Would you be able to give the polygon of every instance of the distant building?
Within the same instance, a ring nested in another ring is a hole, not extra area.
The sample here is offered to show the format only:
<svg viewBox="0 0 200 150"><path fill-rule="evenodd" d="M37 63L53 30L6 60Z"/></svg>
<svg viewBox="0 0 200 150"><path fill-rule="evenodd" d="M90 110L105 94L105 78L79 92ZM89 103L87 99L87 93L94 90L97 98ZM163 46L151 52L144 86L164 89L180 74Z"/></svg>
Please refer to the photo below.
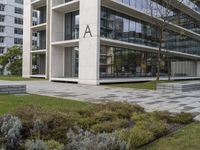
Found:
<svg viewBox="0 0 200 150"><path fill-rule="evenodd" d="M6 52L7 48L11 47L15 45L22 45L23 43L23 1L25 0L0 0L0 55L2 55ZM10 73L5 70L0 69L0 74L4 74L5 75ZM36 46L37 44L37 39L33 37L33 41L34 39ZM37 17L36 15L33 19L33 20L37 21Z"/></svg>

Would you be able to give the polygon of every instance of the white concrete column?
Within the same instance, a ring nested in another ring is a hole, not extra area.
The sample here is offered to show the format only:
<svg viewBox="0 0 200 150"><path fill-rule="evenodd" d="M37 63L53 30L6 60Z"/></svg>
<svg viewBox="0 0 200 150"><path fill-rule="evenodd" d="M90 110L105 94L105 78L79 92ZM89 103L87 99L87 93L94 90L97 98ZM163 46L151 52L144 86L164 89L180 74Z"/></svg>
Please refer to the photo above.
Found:
<svg viewBox="0 0 200 150"><path fill-rule="evenodd" d="M77 81L81 84L91 84L95 85L99 84L99 63L100 43L100 10L101 0L81 0L80 3L80 32L79 37L80 35L79 50L79 81Z"/></svg>
<svg viewBox="0 0 200 150"><path fill-rule="evenodd" d="M46 24L47 22L46 31L46 63L45 61L46 65L46 69L45 70L46 74L46 78L49 79L49 71L50 71L49 67L51 66L49 66L50 58L49 60L50 56L50 24L51 26L50 21L50 15L51 7L50 9L51 3L51 1L47 0L46 3L46 8L47 6L46 11L47 11L46 14L47 15L46 18Z"/></svg>
<svg viewBox="0 0 200 150"><path fill-rule="evenodd" d="M23 77L30 77L32 71L31 68L32 60L31 62L31 57L32 41L32 34L31 30L32 20L32 13L31 0L25 0L24 3L24 17L23 15L24 20L23 31L25 34L23 34L23 73L22 71Z"/></svg>

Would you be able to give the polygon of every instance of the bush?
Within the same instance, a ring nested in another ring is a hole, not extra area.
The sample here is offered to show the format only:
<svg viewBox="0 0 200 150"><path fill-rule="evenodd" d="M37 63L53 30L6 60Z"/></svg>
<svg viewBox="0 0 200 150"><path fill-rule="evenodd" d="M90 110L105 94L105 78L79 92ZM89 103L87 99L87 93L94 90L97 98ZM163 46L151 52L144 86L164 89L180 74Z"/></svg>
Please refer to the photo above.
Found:
<svg viewBox="0 0 200 150"><path fill-rule="evenodd" d="M54 140L50 140L46 142L47 146L48 146L49 150L63 150L64 149L64 145Z"/></svg>
<svg viewBox="0 0 200 150"><path fill-rule="evenodd" d="M103 110L101 111L100 111L94 114L94 119L99 122L106 121L111 121L117 119L118 117L116 112L108 110Z"/></svg>
<svg viewBox="0 0 200 150"><path fill-rule="evenodd" d="M69 128L73 127L76 122L77 118L79 118L79 114L75 112L63 112L53 111L43 110L42 108L38 108L31 106L27 106L29 107L25 107L18 109L14 112L18 117L22 119L23 125L23 138L26 139L31 137L30 132L31 129L37 129L37 127L34 127L36 122L35 122L36 120L40 131L41 135L40 135L43 139L48 140L52 139L57 140L60 142L64 142L66 138L66 133ZM40 128L39 126L43 125Z"/></svg>
<svg viewBox="0 0 200 150"><path fill-rule="evenodd" d="M174 116L170 121L173 123L186 124L193 122L193 118L192 114L188 113L181 112L183 113L179 113Z"/></svg>
<svg viewBox="0 0 200 150"><path fill-rule="evenodd" d="M144 112L144 108L140 106L135 104L136 105L131 104L127 102L109 102L105 104L107 109L114 111L119 110L126 110L130 112L144 113L142 112Z"/></svg>
<svg viewBox="0 0 200 150"><path fill-rule="evenodd" d="M114 114L112 115L115 115L119 117L120 118L126 118L126 119L131 117L131 114L134 112L139 112L137 113L142 112L140 113L144 112L144 108L143 108L138 105L133 105L129 103L125 102L107 102L109 103L99 104L94 104L89 107L90 108L79 110L78 112L81 116L86 117L94 116L94 114L95 114L102 111L113 112Z"/></svg>
<svg viewBox="0 0 200 150"><path fill-rule="evenodd" d="M47 146L44 141L40 140L28 140L25 144L25 149L28 150L49 150Z"/></svg>
<svg viewBox="0 0 200 150"><path fill-rule="evenodd" d="M81 129L78 130L78 134L76 134L70 129L67 134L68 139L68 143L66 147L66 149L70 149L85 150L126 150L127 148L127 147L126 143L122 141L117 138L112 134L95 134L91 132L87 131L85 131Z"/></svg>
<svg viewBox="0 0 200 150"><path fill-rule="evenodd" d="M147 131L151 131L154 135L157 139L158 138L164 135L168 132L167 125L165 121L155 120L151 118L148 120L146 120L138 122L136 126L139 128L143 129Z"/></svg>
<svg viewBox="0 0 200 150"><path fill-rule="evenodd" d="M80 127L84 129L88 129L93 125L98 123L94 118L90 117L85 117L87 118L81 118L77 120L77 123Z"/></svg>
<svg viewBox="0 0 200 150"><path fill-rule="evenodd" d="M153 132L140 128L136 127L131 129L126 129L116 132L116 133L120 139L127 141L128 145L128 148L131 150L137 149L138 148L150 142L155 139Z"/></svg>
<svg viewBox="0 0 200 150"><path fill-rule="evenodd" d="M164 135L168 132L166 116L165 117L165 113L161 113L160 115L156 112L152 112L154 113L147 113L139 114L135 113L132 115L132 119L137 127L145 130L150 131L154 134L155 137L159 137Z"/></svg>
<svg viewBox="0 0 200 150"><path fill-rule="evenodd" d="M1 138L2 136L3 142L5 149L13 150L17 150L19 148L21 140L21 133L20 133L22 128L22 124L20 120L18 118L11 115L6 115L0 118L0 136Z"/></svg>
<svg viewBox="0 0 200 150"><path fill-rule="evenodd" d="M106 132L110 133L116 130L121 128L125 128L129 126L129 121L124 119L123 120L121 119L116 119L118 120L111 121L107 121L100 123L96 124L92 126L91 127L90 129L95 132L98 133L102 133Z"/></svg>

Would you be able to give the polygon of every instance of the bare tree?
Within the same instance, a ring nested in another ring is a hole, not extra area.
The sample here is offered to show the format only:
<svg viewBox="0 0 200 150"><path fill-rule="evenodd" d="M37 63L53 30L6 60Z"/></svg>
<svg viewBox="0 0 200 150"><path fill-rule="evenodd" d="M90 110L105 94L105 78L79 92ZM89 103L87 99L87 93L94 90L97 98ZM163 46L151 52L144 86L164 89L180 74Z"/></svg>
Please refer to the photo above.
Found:
<svg viewBox="0 0 200 150"><path fill-rule="evenodd" d="M179 4L180 6L183 1L183 0L147 0L148 6L148 14L151 16L152 20L157 28L159 33L158 40L159 43L157 57L157 81L161 80L160 79L161 62L162 58L161 60L162 45L165 44L165 34L164 34L170 21L174 14L173 11ZM168 56L168 77L169 81L171 77L170 66L170 59L169 55ZM166 55L169 54L169 53L166 52ZM174 2L176 1L176 3Z"/></svg>

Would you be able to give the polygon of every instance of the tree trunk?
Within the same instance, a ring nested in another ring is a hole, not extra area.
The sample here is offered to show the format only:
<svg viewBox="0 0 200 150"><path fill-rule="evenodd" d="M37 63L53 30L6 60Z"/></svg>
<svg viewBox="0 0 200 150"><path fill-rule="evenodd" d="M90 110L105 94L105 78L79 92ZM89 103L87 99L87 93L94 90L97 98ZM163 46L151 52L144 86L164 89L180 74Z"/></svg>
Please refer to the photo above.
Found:
<svg viewBox="0 0 200 150"><path fill-rule="evenodd" d="M168 59L168 79L170 82L171 78L171 66L170 68L171 62L171 58L168 56L167 55Z"/></svg>
<svg viewBox="0 0 200 150"><path fill-rule="evenodd" d="M157 81L161 80L160 79L160 75L161 65L161 52L162 48L163 36L163 28L161 28L160 31L159 44L158 56L157 67Z"/></svg>

